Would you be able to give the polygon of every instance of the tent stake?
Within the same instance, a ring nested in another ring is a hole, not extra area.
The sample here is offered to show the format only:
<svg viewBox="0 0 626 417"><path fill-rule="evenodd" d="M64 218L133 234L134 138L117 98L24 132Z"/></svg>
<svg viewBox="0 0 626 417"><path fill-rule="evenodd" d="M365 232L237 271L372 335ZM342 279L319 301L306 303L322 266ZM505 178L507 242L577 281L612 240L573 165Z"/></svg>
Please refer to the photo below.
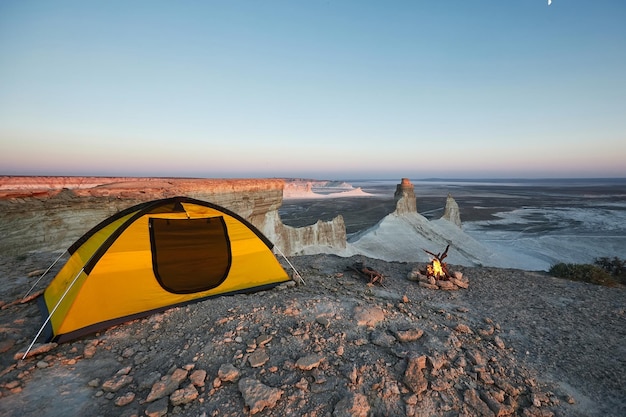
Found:
<svg viewBox="0 0 626 417"><path fill-rule="evenodd" d="M57 303L48 316L39 330L31 343L28 347L22 358L23 361L25 359L45 327L51 319L51 317L55 312L63 300L75 283L80 275L84 272L84 268L82 268L62 295Z"/></svg>
<svg viewBox="0 0 626 417"><path fill-rule="evenodd" d="M66 250L60 255L56 259L45 271L37 280L23 297L24 300L33 290L41 280L54 266L61 258L68 251Z"/></svg>
<svg viewBox="0 0 626 417"><path fill-rule="evenodd" d="M274 246L277 250L282 256L293 270L295 274L302 284L306 284L305 283L301 275L294 266L284 254L280 249L277 245Z"/></svg>

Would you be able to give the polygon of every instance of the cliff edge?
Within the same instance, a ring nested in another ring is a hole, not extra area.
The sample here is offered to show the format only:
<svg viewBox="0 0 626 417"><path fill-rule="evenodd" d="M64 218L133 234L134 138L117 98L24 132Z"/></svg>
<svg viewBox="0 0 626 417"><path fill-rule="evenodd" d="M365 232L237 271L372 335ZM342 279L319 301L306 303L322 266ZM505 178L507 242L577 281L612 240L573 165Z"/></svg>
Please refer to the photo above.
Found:
<svg viewBox="0 0 626 417"><path fill-rule="evenodd" d="M8 254L20 254L27 251L46 250L64 250L99 222L124 209L143 202L182 195L214 203L233 211L249 221L260 230L287 256L300 253L308 247L322 247L345 248L346 242L345 224L340 216L329 222L322 222L303 228L293 228L283 224L278 213L283 200L284 181L280 179L214 179L95 177L8 177L0 177L0 235L4 236L0 243L0 252Z"/></svg>

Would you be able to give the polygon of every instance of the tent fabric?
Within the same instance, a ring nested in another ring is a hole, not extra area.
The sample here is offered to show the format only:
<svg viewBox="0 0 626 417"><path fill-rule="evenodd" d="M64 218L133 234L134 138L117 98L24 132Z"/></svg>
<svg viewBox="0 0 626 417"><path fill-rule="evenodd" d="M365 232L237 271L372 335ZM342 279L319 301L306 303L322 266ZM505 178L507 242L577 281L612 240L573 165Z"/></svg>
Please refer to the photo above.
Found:
<svg viewBox="0 0 626 417"><path fill-rule="evenodd" d="M61 342L101 330L112 325L147 315L176 306L216 296L267 289L290 279L272 252L273 244L255 227L237 214L214 204L185 197L175 197L140 204L122 211L104 220L76 241L68 250L70 257L45 290L40 305L47 320L45 332L47 339Z"/></svg>

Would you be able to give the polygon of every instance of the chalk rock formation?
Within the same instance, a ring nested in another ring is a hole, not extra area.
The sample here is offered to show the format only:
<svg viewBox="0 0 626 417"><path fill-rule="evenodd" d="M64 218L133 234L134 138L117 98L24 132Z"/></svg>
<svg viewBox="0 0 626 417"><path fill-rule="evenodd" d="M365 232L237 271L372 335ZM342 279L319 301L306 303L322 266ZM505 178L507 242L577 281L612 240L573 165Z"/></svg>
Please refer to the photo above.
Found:
<svg viewBox="0 0 626 417"><path fill-rule="evenodd" d="M325 253L333 253L345 249L347 241L346 233L346 229L343 217L340 215L329 221L319 221L313 225L301 227L292 227L283 224L279 217L278 210L268 214L268 218L273 218L273 221L268 221L267 227L263 230L266 236L279 248L283 251L286 256L295 255Z"/></svg>
<svg viewBox="0 0 626 417"><path fill-rule="evenodd" d="M395 193L394 198L396 202L396 209L395 213L399 215L410 213L417 213L416 201L416 197L414 191L414 187L408 178L402 178L401 183L397 185Z"/></svg>
<svg viewBox="0 0 626 417"><path fill-rule="evenodd" d="M450 244L447 261L451 264L472 266L479 265L504 266L513 264L513 260L501 254L496 254L464 232L461 228L447 220L441 219L430 221L417 212L413 186L408 179L404 178L398 186L395 194L396 200L396 210L385 217L373 227L356 235L351 237L346 250L347 254L359 254L388 261L413 262L428 262L432 259L423 249L436 253L443 251Z"/></svg>
<svg viewBox="0 0 626 417"><path fill-rule="evenodd" d="M461 227L461 222L459 206L454 199L450 194L448 194L445 208L443 216L441 218L446 220L454 224L459 227Z"/></svg>

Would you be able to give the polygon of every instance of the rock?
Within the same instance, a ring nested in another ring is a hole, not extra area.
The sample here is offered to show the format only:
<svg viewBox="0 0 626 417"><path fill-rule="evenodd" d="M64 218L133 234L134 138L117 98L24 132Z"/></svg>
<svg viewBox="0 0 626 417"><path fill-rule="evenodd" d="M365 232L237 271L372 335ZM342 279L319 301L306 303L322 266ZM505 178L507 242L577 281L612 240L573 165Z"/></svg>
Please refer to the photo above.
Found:
<svg viewBox="0 0 626 417"><path fill-rule="evenodd" d="M459 287L465 289L469 288L469 282L454 278L450 278L450 282Z"/></svg>
<svg viewBox="0 0 626 417"><path fill-rule="evenodd" d="M453 290L457 290L458 288L452 281L448 280L438 280L437 282L437 286L442 290L452 291Z"/></svg>
<svg viewBox="0 0 626 417"><path fill-rule="evenodd" d="M478 372L478 376L479 378L484 384L489 385L495 384L494 383L494 381L489 372L484 371L482 372Z"/></svg>
<svg viewBox="0 0 626 417"><path fill-rule="evenodd" d="M420 275L421 275L419 271L415 269L407 273L407 280L415 282L419 281Z"/></svg>
<svg viewBox="0 0 626 417"><path fill-rule="evenodd" d="M495 336L494 338L494 342L497 347L501 349L505 349L505 345L501 338L499 336Z"/></svg>
<svg viewBox="0 0 626 417"><path fill-rule="evenodd" d="M175 390L170 396L170 403L175 406L186 404L191 402L195 400L199 395L199 394L196 388L193 384L189 384L188 386L182 389Z"/></svg>
<svg viewBox="0 0 626 417"><path fill-rule="evenodd" d="M168 410L168 398L162 398L149 405L148 406L145 411L145 415L149 417L161 417L166 415Z"/></svg>
<svg viewBox="0 0 626 417"><path fill-rule="evenodd" d="M190 375L189 379L193 384L194 385L198 387L202 387L206 384L205 383L207 372L204 370L196 370Z"/></svg>
<svg viewBox="0 0 626 417"><path fill-rule="evenodd" d="M135 393L133 392L129 392L125 394L116 398L114 402L115 406L121 407L125 406L131 403L135 398Z"/></svg>
<svg viewBox="0 0 626 417"><path fill-rule="evenodd" d="M428 381L425 377L423 370L426 366L426 355L420 356L412 356L408 359L408 363L404 375L404 382L414 393L418 395L425 391L428 387Z"/></svg>
<svg viewBox="0 0 626 417"><path fill-rule="evenodd" d="M83 355L85 359L89 359L94 357L93 356L95 355L97 349L95 344L90 344L84 347Z"/></svg>
<svg viewBox="0 0 626 417"><path fill-rule="evenodd" d="M467 389L464 394L464 402L467 404L477 412L477 414L483 417L494 417L494 414L487 404L481 399L478 393L475 389Z"/></svg>
<svg viewBox="0 0 626 417"><path fill-rule="evenodd" d="M57 343L47 343L45 344L36 344L32 347L28 353L24 352L19 352L14 355L14 360L20 360L24 357L25 353L27 358L48 352L57 347Z"/></svg>
<svg viewBox="0 0 626 417"><path fill-rule="evenodd" d="M417 284L421 287L436 290L440 288L437 285L431 284L425 282L421 282L421 281Z"/></svg>
<svg viewBox="0 0 626 417"><path fill-rule="evenodd" d="M371 338L371 343L377 346L384 347L391 347L396 342L396 338L385 331L377 331L372 333Z"/></svg>
<svg viewBox="0 0 626 417"><path fill-rule="evenodd" d="M124 358L129 358L133 356L135 354L136 350L132 347L125 348L121 355Z"/></svg>
<svg viewBox="0 0 626 417"><path fill-rule="evenodd" d="M488 392L482 391L480 394L481 399L485 402L496 417L501 417L514 414L515 410L511 407L503 404L495 398Z"/></svg>
<svg viewBox="0 0 626 417"><path fill-rule="evenodd" d="M330 321L327 317L321 316L319 317L317 317L315 321L319 324L325 328L326 328L330 325Z"/></svg>
<svg viewBox="0 0 626 417"><path fill-rule="evenodd" d="M264 334L256 338L256 344L259 346L264 346L270 342L273 338L273 336Z"/></svg>
<svg viewBox="0 0 626 417"><path fill-rule="evenodd" d="M160 399L169 395L179 388L180 384L188 375L188 371L183 369L177 368L172 374L164 377L153 385L151 391L146 399L146 402L151 402Z"/></svg>
<svg viewBox="0 0 626 417"><path fill-rule="evenodd" d="M117 375L111 378L103 383L102 388L105 392L116 392L123 387L130 384L133 380L132 376L121 374L123 375Z"/></svg>
<svg viewBox="0 0 626 417"><path fill-rule="evenodd" d="M359 326L363 326L374 327L385 319L385 314L383 310L379 307L374 305L375 306L359 306L355 307L354 312L354 318Z"/></svg>
<svg viewBox="0 0 626 417"><path fill-rule="evenodd" d="M453 381L451 380L447 380L443 378L437 378L430 383L430 388L434 391L443 391L447 390L452 387L453 383Z"/></svg>
<svg viewBox="0 0 626 417"><path fill-rule="evenodd" d="M539 408L534 406L530 406L532 407L525 408L522 413L522 416L527 417L553 417L554 413L544 408Z"/></svg>
<svg viewBox="0 0 626 417"><path fill-rule="evenodd" d="M396 338L399 342L406 343L415 341L422 337L424 332L420 329L411 329L407 330L399 330L394 333Z"/></svg>
<svg viewBox="0 0 626 417"><path fill-rule="evenodd" d="M369 404L365 395L358 393L349 393L339 401L335 406L333 413L333 417L367 417L370 410Z"/></svg>
<svg viewBox="0 0 626 417"><path fill-rule="evenodd" d="M446 357L440 354L435 354L431 356L427 356L427 363L433 371L437 371L447 364L447 360Z"/></svg>
<svg viewBox="0 0 626 417"><path fill-rule="evenodd" d="M298 381L295 385L295 387L303 391L307 391L309 386L309 383L306 378L302 377L299 382Z"/></svg>
<svg viewBox="0 0 626 417"><path fill-rule="evenodd" d="M255 414L267 408L273 408L284 393L281 389L269 387L254 379L248 377L240 380L238 384L238 387L243 397L245 405L249 407L250 414Z"/></svg>
<svg viewBox="0 0 626 417"><path fill-rule="evenodd" d="M121 369L117 371L116 375L128 375L132 369L132 367L128 366L127 367L121 368Z"/></svg>
<svg viewBox="0 0 626 417"><path fill-rule="evenodd" d="M316 354L312 354L301 358L297 361L295 365L298 369L305 370L310 370L314 368L317 368L324 359L324 357L320 355Z"/></svg>
<svg viewBox="0 0 626 417"><path fill-rule="evenodd" d="M475 365L480 366L485 366L487 362L483 357L481 353L477 350L473 349L467 351L466 355L471 362Z"/></svg>
<svg viewBox="0 0 626 417"><path fill-rule="evenodd" d="M457 332L467 334L473 334L473 332L467 325L463 324L458 324L455 329Z"/></svg>
<svg viewBox="0 0 626 417"><path fill-rule="evenodd" d="M250 366L254 368L263 366L263 365L269 361L269 357L266 352L265 349L259 349L250 354L248 358L248 363L249 361Z"/></svg>
<svg viewBox="0 0 626 417"><path fill-rule="evenodd" d="M232 382L238 379L240 375L240 370L231 364L224 364L219 367L218 373L218 378L223 382Z"/></svg>
<svg viewBox="0 0 626 417"><path fill-rule="evenodd" d="M536 407L541 407L541 406L546 404L550 401L548 397L545 393L539 392L533 392L531 395L531 400L532 404Z"/></svg>

